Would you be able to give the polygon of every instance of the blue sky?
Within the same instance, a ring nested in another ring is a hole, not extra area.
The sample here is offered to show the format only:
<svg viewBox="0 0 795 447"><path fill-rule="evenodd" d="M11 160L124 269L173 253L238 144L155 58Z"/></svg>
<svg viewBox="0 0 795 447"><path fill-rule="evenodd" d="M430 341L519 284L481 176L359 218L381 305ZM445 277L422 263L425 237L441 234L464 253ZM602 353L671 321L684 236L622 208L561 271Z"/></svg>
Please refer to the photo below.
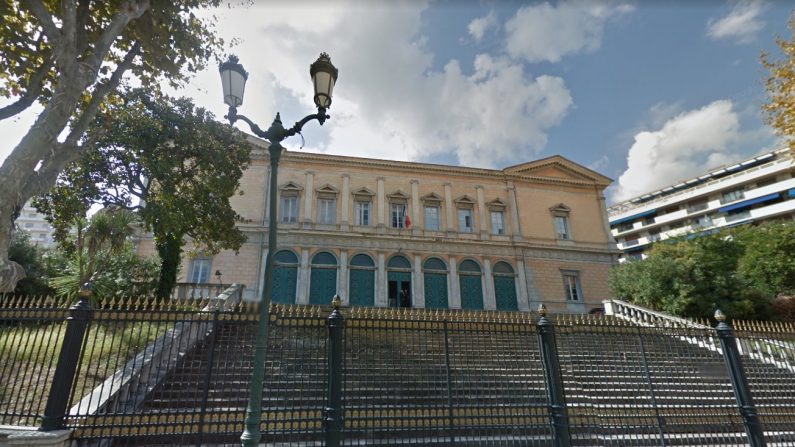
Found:
<svg viewBox="0 0 795 447"><path fill-rule="evenodd" d="M308 66L322 50L328 52L340 71L329 123L307 125L305 151L498 168L558 153L617 180L608 192L608 201L622 200L775 147L777 140L764 124L758 108L765 100L760 52L778 55L775 36L790 38L787 22L795 1L564 2L414 1L407 2L255 2L253 7L214 10L220 36L237 43L232 50L251 74L241 112L266 126L278 110L287 125L312 111ZM224 113L217 72L213 66L176 94L189 96L221 117ZM21 118L0 123L0 159L12 150L35 111ZM298 150L302 140L296 137L287 147Z"/></svg>

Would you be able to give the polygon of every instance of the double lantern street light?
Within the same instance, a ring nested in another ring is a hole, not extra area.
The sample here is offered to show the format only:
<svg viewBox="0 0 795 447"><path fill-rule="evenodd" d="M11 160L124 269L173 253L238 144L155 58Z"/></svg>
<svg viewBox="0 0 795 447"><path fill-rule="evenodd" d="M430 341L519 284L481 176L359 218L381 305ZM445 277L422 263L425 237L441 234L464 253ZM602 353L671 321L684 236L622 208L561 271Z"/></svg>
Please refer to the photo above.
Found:
<svg viewBox="0 0 795 447"><path fill-rule="evenodd" d="M262 399L265 355L267 346L268 314L271 298L273 281L274 257L277 245L277 189L278 165L283 149L280 143L286 138L299 133L305 124L315 119L322 125L329 116L325 114L331 103L332 91L338 76L338 70L331 62L327 53L321 53L318 59L310 65L310 73L314 87L314 101L317 107L317 113L306 116L289 129L284 129L278 112L270 127L264 131L248 118L237 113L237 107L242 105L245 86L248 74L234 55L219 66L222 82L224 101L229 107L227 118L232 125L239 120L246 122L255 135L269 141L270 176L268 244L265 272L265 281L260 302L253 370L250 387L250 395L245 418L245 429L241 436L241 446L258 446L261 434L259 429L262 409ZM326 421L333 423L338 421Z"/></svg>

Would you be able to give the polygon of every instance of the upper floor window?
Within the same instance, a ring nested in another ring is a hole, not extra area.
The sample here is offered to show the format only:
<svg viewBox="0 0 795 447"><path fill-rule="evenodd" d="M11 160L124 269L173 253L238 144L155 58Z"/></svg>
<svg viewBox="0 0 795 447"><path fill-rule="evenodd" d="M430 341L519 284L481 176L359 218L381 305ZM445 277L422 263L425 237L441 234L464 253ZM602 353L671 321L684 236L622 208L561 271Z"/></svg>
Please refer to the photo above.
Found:
<svg viewBox="0 0 795 447"><path fill-rule="evenodd" d="M618 227L618 232L622 232L629 231L634 228L634 223L632 222L624 222L626 223L619 224Z"/></svg>
<svg viewBox="0 0 795 447"><path fill-rule="evenodd" d="M319 224L336 224L336 198L327 198L319 197L318 200L318 206L317 215Z"/></svg>
<svg viewBox="0 0 795 447"><path fill-rule="evenodd" d="M579 273L575 271L564 271L562 272L564 284L564 289L566 296L567 301L581 301L582 297L581 288L579 278Z"/></svg>
<svg viewBox="0 0 795 447"><path fill-rule="evenodd" d="M688 212L691 213L696 212L707 209L708 205L708 203L707 199L699 199L701 200L696 200L689 203L688 204Z"/></svg>
<svg viewBox="0 0 795 447"><path fill-rule="evenodd" d="M505 234L504 219L504 211L490 211L491 219L492 234L499 235Z"/></svg>
<svg viewBox="0 0 795 447"><path fill-rule="evenodd" d="M371 202L367 201L359 201L355 201L354 210L355 215L354 220L355 225L366 226L370 226Z"/></svg>
<svg viewBox="0 0 795 447"><path fill-rule="evenodd" d="M429 230L437 231L440 229L439 214L439 207L435 205L426 204L424 208L424 229Z"/></svg>
<svg viewBox="0 0 795 447"><path fill-rule="evenodd" d="M405 228L406 204L404 203L390 203L391 217L391 227L396 228Z"/></svg>
<svg viewBox="0 0 795 447"><path fill-rule="evenodd" d="M744 191L741 189L735 189L737 190L728 191L723 193L721 199L721 203L723 204L734 201L744 199Z"/></svg>
<svg viewBox="0 0 795 447"><path fill-rule="evenodd" d="M571 209L563 203L560 203L550 208L550 211L553 217L553 223L556 239L561 240L568 240L572 239L569 221L569 216ZM619 226L619 231L623 231L620 228Z"/></svg>
<svg viewBox="0 0 795 447"><path fill-rule="evenodd" d="M289 223L292 222L297 222L298 218L298 196L281 196L281 216L280 221Z"/></svg>
<svg viewBox="0 0 795 447"><path fill-rule="evenodd" d="M211 261L209 258L194 258L191 262L190 272L189 277L189 282L194 283L207 283L209 279L209 276Z"/></svg>
<svg viewBox="0 0 795 447"><path fill-rule="evenodd" d="M457 211L459 232L469 233L473 232L472 213L472 209L463 209L459 208Z"/></svg>

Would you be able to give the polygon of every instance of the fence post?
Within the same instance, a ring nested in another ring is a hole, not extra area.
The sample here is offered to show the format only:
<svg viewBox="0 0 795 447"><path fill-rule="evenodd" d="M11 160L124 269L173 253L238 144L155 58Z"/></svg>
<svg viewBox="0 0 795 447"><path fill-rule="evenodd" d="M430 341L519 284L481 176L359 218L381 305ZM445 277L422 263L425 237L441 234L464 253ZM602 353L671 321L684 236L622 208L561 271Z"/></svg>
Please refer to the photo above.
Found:
<svg viewBox="0 0 795 447"><path fill-rule="evenodd" d="M69 402L69 397L72 389L84 339L87 329L91 311L89 301L92 294L90 281L82 286L79 292L79 299L77 303L70 307L67 324L43 417L39 431L61 430L65 428L65 415Z"/></svg>
<svg viewBox="0 0 795 447"><path fill-rule="evenodd" d="M723 355L746 432L751 447L762 447L766 446L762 428L753 402L739 352L737 346L737 342L731 326L727 323L725 314L718 309L714 315L718 323L716 330L723 351Z"/></svg>
<svg viewBox="0 0 795 447"><path fill-rule="evenodd" d="M541 359L543 368L547 394L548 405L550 412L553 442L555 447L570 447L571 443L569 429L568 418L555 338L553 323L546 317L547 309L542 303L538 310L540 318L537 324L537 329Z"/></svg>
<svg viewBox="0 0 795 447"><path fill-rule="evenodd" d="M345 320L339 309L341 303L339 295L335 295L332 301L333 310L327 319L326 323L328 330L328 340L327 357L328 373L327 403L324 412L325 438L327 447L338 447L341 443L343 423L342 414L342 377L343 351L343 336L345 324Z"/></svg>

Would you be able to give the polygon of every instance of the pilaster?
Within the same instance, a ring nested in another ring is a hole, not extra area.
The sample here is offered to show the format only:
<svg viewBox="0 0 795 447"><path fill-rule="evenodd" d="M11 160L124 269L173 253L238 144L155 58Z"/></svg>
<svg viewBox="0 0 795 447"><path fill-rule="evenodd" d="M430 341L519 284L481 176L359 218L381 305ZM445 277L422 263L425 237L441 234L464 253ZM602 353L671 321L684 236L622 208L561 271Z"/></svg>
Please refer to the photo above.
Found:
<svg viewBox="0 0 795 447"><path fill-rule="evenodd" d="M386 294L387 284L385 265L385 253L379 251L377 254L376 286L375 307L387 307L388 301Z"/></svg>
<svg viewBox="0 0 795 447"><path fill-rule="evenodd" d="M491 263L489 259L483 259L483 270L484 274L482 283L483 285L484 309L487 310L496 310L496 298L492 274Z"/></svg>
<svg viewBox="0 0 795 447"><path fill-rule="evenodd" d="M349 231L350 207L350 178L348 174L342 174L342 188L341 211L340 227L342 231ZM343 303L347 303L346 299L343 297Z"/></svg>
<svg viewBox="0 0 795 447"><path fill-rule="evenodd" d="M410 180L411 186L411 190L412 212L410 217L412 222L411 233L415 236L419 236L421 233L420 227L417 225L419 222L420 210L419 189L418 187L419 181L415 179Z"/></svg>
<svg viewBox="0 0 795 447"><path fill-rule="evenodd" d="M450 300L449 305L451 309L461 309L460 285L457 272L457 261L455 256L449 256L448 261L450 274L449 279Z"/></svg>
<svg viewBox="0 0 795 447"><path fill-rule="evenodd" d="M509 204L511 216L511 229L512 239L515 241L522 241L522 236L520 224L518 205L516 195L516 191L515 187L512 182L509 182L508 189L507 187L508 193Z"/></svg>
<svg viewBox="0 0 795 447"><path fill-rule="evenodd" d="M376 203L377 210L377 230L380 234L385 232L385 187L384 185L385 181L385 177L377 177L377 205Z"/></svg>
<svg viewBox="0 0 795 447"><path fill-rule="evenodd" d="M302 222L302 227L306 229L311 229L313 220L314 194L314 171L307 171L306 174L303 217Z"/></svg>
<svg viewBox="0 0 795 447"><path fill-rule="evenodd" d="M349 285L348 262L348 250L340 250L339 261L339 266L337 278L337 292L341 299L342 305L346 306L349 305Z"/></svg>
<svg viewBox="0 0 795 447"><path fill-rule="evenodd" d="M296 292L297 296L296 301L297 304L308 304L310 276L309 265L309 249L301 249L301 256L299 269L297 277L298 281Z"/></svg>
<svg viewBox="0 0 795 447"><path fill-rule="evenodd" d="M446 217L445 221L442 225L441 231L446 231L448 236L455 236L454 223L453 216L452 185L450 182L445 182L444 185L445 218Z"/></svg>
<svg viewBox="0 0 795 447"><path fill-rule="evenodd" d="M486 209L484 195L484 189L482 185L476 185L476 191L479 220L478 226L476 227L480 229L480 239L488 239L488 229Z"/></svg>
<svg viewBox="0 0 795 447"><path fill-rule="evenodd" d="M421 255L414 255L412 285L412 307L423 308L425 307L424 290L424 283L422 280L421 259Z"/></svg>

